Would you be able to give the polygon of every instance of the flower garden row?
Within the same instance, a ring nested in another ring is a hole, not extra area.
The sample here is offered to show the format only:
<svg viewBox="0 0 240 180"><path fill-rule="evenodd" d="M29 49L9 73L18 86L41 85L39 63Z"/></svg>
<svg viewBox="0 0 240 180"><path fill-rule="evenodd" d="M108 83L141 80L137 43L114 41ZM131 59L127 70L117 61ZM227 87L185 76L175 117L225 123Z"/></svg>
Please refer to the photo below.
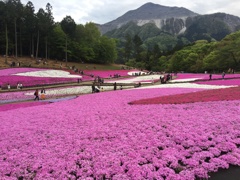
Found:
<svg viewBox="0 0 240 180"><path fill-rule="evenodd" d="M0 106L1 111L0 116L0 150L0 179L111 179L115 180L130 179L144 179L193 180L197 178L209 178L209 172L217 172L220 168L227 169L231 165L240 166L240 146L239 87L226 88L232 86L239 86L240 80L221 80L216 84L201 84L185 83L150 86L146 89L142 88L83 95L71 100L52 103L43 102L32 102ZM32 96L32 92L17 95L23 91L15 93L3 93L2 100L8 95L9 99L21 96ZM129 105L130 102L140 102L141 105ZM206 90L210 88L215 90ZM227 96L226 98L218 98Z"/></svg>
<svg viewBox="0 0 240 180"><path fill-rule="evenodd" d="M54 103L46 105L14 109L14 113L10 110L1 113L0 134L2 138L0 145L2 152L0 156L0 176L4 178L69 179L79 178L84 179L183 179L208 178L208 172L215 172L220 168L228 168L229 164L240 165L240 131L239 127L240 120L238 115L239 111L239 100L211 102L204 102L176 105L167 105L155 104L139 106L131 106L127 103L135 100L170 95L188 93L201 90L186 88L164 88L160 90L156 89L137 89L129 91L115 91L97 94L84 95L70 101Z"/></svg>
<svg viewBox="0 0 240 180"><path fill-rule="evenodd" d="M219 101L223 101L240 100L240 86L237 87L220 89L208 90L207 90L199 92L194 92L185 94L181 94L165 96L156 97L148 99L143 99L131 102L129 104L133 105L150 104L182 104L186 103L203 102Z"/></svg>
<svg viewBox="0 0 240 180"><path fill-rule="evenodd" d="M112 73L113 76L115 72L116 73L120 76L129 76L129 70L103 71L95 70L97 71L88 70L84 71L84 75L79 74L72 71L56 70L43 69L29 68L10 68L8 69L4 69L0 70L0 77L1 75L0 84L1 86L5 86L8 84L15 86L20 82L24 85L24 87L30 86L41 85L72 82L77 82L79 78L83 81L87 81L94 80L94 76L99 76L103 78L109 78Z"/></svg>
<svg viewBox="0 0 240 180"><path fill-rule="evenodd" d="M114 70L116 71L110 70L106 71L96 70L85 70L83 75L76 73L72 71L56 70L43 69L29 68L10 68L8 69L4 69L0 70L0 75L1 77L0 82L0 86L4 87L8 84L15 87L20 81L24 87L30 86L41 85L72 82L76 82L80 79L83 81L87 81L94 80L94 77L99 76L102 78L108 78L112 77L116 74L121 77L125 77L134 75L140 71L118 70ZM134 83L143 82L155 82L159 81L160 75L153 75L149 76L145 76L145 80L140 76L132 78L127 78L120 80L116 80L123 83L136 82ZM188 81L193 80L191 81L202 79L206 80L209 76L206 74L189 74L178 74L176 80L170 82ZM236 77L240 78L240 74L227 74L226 77L229 78L236 78ZM221 75L213 75L213 79L214 77L217 79L221 77ZM108 82L115 82L115 80L105 81ZM144 73L146 72L142 72L142 74Z"/></svg>

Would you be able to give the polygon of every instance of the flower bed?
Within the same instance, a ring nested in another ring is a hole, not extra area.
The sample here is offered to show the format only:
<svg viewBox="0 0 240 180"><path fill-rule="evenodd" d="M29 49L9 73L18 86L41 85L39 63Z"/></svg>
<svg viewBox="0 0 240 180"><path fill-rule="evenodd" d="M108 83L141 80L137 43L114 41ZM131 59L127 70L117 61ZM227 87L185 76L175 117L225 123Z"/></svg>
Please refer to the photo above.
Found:
<svg viewBox="0 0 240 180"><path fill-rule="evenodd" d="M155 83L160 80L160 75L143 75L139 76L136 76L128 78L121 79L109 80L105 81L105 82L114 83L112 82L123 83L140 83L138 82L145 83L152 83L152 81Z"/></svg>
<svg viewBox="0 0 240 180"><path fill-rule="evenodd" d="M18 73L23 73L28 72L45 70L46 69L31 68L9 68L5 69L0 69L0 76L8 76Z"/></svg>
<svg viewBox="0 0 240 180"><path fill-rule="evenodd" d="M3 76L2 78L1 76L0 84L3 86L7 86L8 82L12 87L16 86L20 81L23 85L23 87L33 86L40 85L56 84L63 83L77 82L77 80L76 78L72 79L66 78L60 78L42 77L35 77L17 76Z"/></svg>
<svg viewBox="0 0 240 180"><path fill-rule="evenodd" d="M170 81L172 82L187 81L204 80L208 80L209 78L209 74L202 74L186 73L178 73L176 77L176 80ZM240 78L240 74L226 74L225 76L225 80L227 78ZM220 74L213 74L212 77L212 79L221 79L222 77L222 75Z"/></svg>
<svg viewBox="0 0 240 180"><path fill-rule="evenodd" d="M169 104L163 105L157 104L138 106L130 106L127 102L145 98L150 98L169 95L193 92L197 89L185 88L157 88L155 89L143 89L127 91L117 91L79 96L77 99L45 105L15 109L1 112L0 133L1 137L0 144L0 178L5 179L118 179L185 179L192 180L196 178L208 178L208 172L216 172L220 168L228 168L230 164L240 166L240 133L239 100L211 102L201 102L190 104L173 105Z"/></svg>
<svg viewBox="0 0 240 180"><path fill-rule="evenodd" d="M12 87L17 85L20 81L23 85L23 87L39 85L55 84L64 83L77 82L79 78L84 81L91 80L93 79L89 76L71 75L69 71L57 70L38 69L34 68L9 68L11 69L6 69L0 70L0 74L1 78L0 81L0 85L4 87L5 86L9 83Z"/></svg>
<svg viewBox="0 0 240 180"><path fill-rule="evenodd" d="M240 78L238 79L231 79L225 80L227 79L223 80L217 80L203 81L197 82L195 83L200 84L215 85L235 85L240 86Z"/></svg>
<svg viewBox="0 0 240 180"><path fill-rule="evenodd" d="M148 99L143 99L131 102L129 104L133 105L148 104L181 104L186 103L203 102L220 101L239 100L240 100L240 87L235 87L231 88L217 89L211 90L207 90L199 92L195 92L184 94L179 94L175 95L165 96L156 97Z"/></svg>
<svg viewBox="0 0 240 180"><path fill-rule="evenodd" d="M12 104L1 105L0 107L0 111L5 111L21 108L23 108L36 106L48 104L48 102L24 102L20 103L16 103Z"/></svg>
<svg viewBox="0 0 240 180"><path fill-rule="evenodd" d="M114 77L114 75L119 74L117 75L124 76L128 76L128 72L131 70L84 70L84 74L90 75L99 76L102 78L107 78Z"/></svg>

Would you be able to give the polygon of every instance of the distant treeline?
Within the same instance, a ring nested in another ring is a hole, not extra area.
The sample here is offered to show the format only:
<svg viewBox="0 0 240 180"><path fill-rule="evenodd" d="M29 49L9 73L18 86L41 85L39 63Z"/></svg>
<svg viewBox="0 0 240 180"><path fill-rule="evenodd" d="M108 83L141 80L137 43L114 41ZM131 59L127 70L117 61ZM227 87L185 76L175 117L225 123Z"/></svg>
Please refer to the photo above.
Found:
<svg viewBox="0 0 240 180"><path fill-rule="evenodd" d="M154 71L158 71L177 72L181 71L188 72L219 72L231 70L240 71L240 31L236 32L228 35L220 41L215 41L199 40L179 48L174 49L170 51L162 52L157 44L151 49L153 50L145 49L141 40L138 36L133 37L135 38L126 37L125 46L123 49L124 54L126 58L126 65L130 66L134 66L138 68L151 70Z"/></svg>
<svg viewBox="0 0 240 180"><path fill-rule="evenodd" d="M52 7L48 2L45 9L41 8L36 13L33 3L29 1L26 5L22 4L20 0L7 0L5 1L0 1L0 51L1 55L18 57L19 56L31 56L35 58L41 58L48 59L48 58L66 61L76 61L92 63L113 63L117 57L116 44L115 40L105 36L101 36L100 32L93 22L87 23L84 25L80 24L76 24L74 20L70 16L66 16L61 22L54 22L54 18L52 14Z"/></svg>

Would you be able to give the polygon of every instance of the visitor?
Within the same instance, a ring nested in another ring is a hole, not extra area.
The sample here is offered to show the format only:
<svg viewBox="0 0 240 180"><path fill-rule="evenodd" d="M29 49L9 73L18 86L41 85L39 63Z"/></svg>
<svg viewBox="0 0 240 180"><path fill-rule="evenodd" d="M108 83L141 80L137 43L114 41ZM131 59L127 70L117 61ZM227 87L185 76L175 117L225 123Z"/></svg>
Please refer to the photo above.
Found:
<svg viewBox="0 0 240 180"><path fill-rule="evenodd" d="M11 87L9 83L8 83L7 87L9 91L11 88Z"/></svg>
<svg viewBox="0 0 240 180"><path fill-rule="evenodd" d="M39 93L37 88L36 91L34 93L35 97L34 101L37 100L39 100Z"/></svg>
<svg viewBox="0 0 240 180"><path fill-rule="evenodd" d="M210 73L209 76L209 80L212 80L212 73Z"/></svg>
<svg viewBox="0 0 240 180"><path fill-rule="evenodd" d="M95 91L96 93L100 92L100 87L98 86L95 87Z"/></svg>
<svg viewBox="0 0 240 180"><path fill-rule="evenodd" d="M95 83L93 83L92 86L92 93L95 93Z"/></svg>
<svg viewBox="0 0 240 180"><path fill-rule="evenodd" d="M78 82L77 80L78 83L82 82L82 79L78 78Z"/></svg>
<svg viewBox="0 0 240 180"><path fill-rule="evenodd" d="M42 92L40 96L41 100L45 100L45 94L43 93Z"/></svg>
<svg viewBox="0 0 240 180"><path fill-rule="evenodd" d="M20 82L19 86L22 91L23 88L23 84L21 83Z"/></svg>
<svg viewBox="0 0 240 180"><path fill-rule="evenodd" d="M225 72L223 70L222 74L222 78L223 80L225 76Z"/></svg>
<svg viewBox="0 0 240 180"><path fill-rule="evenodd" d="M114 83L114 90L118 89L117 88L117 85L115 81Z"/></svg>
<svg viewBox="0 0 240 180"><path fill-rule="evenodd" d="M45 91L44 86L41 90L41 93L44 94L45 94Z"/></svg>
<svg viewBox="0 0 240 180"><path fill-rule="evenodd" d="M17 89L20 89L20 83L17 83Z"/></svg>
<svg viewBox="0 0 240 180"><path fill-rule="evenodd" d="M154 84L154 79L152 77L152 84Z"/></svg>

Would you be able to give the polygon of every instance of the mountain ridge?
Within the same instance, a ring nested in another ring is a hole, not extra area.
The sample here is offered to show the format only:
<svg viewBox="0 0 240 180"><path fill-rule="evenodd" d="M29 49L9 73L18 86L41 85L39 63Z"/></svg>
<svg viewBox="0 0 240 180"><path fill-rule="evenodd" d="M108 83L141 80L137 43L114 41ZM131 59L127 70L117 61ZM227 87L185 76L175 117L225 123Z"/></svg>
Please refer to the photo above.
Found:
<svg viewBox="0 0 240 180"><path fill-rule="evenodd" d="M150 22L151 23L155 23L160 29L164 24L164 22L168 19L172 18L177 19L181 19L184 21L187 17L191 17L199 15L185 8L181 7L172 7L164 6L160 5L149 2L145 4L134 10L131 10L114 20L101 25L98 25L99 28L101 33L103 34L114 29L117 29L126 24L130 21L132 21L136 23L140 26Z"/></svg>
<svg viewBox="0 0 240 180"><path fill-rule="evenodd" d="M239 29L240 25L240 17L229 14L223 13L218 13L202 15L198 14L183 7L179 7L173 6L174 7L165 6L149 2L145 4L134 10L131 10L119 17L114 20L101 25L97 25L101 33L105 34L113 30L118 29L126 24L131 21L140 27L146 24L151 23L155 24L159 29L170 33L174 35L179 35L185 33L192 24L199 19L204 18L210 18L214 19L214 16L216 16L216 19L225 23L228 27L231 32L234 32Z"/></svg>

